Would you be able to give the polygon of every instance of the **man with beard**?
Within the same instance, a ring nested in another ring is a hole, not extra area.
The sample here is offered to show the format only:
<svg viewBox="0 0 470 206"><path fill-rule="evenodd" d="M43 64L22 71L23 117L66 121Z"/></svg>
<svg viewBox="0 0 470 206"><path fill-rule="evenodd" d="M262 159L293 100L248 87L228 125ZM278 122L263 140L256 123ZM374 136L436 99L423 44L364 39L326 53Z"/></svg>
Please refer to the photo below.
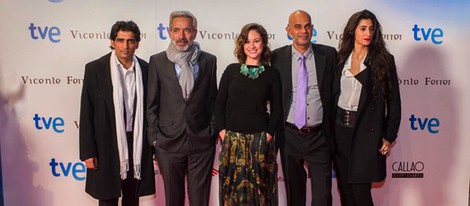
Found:
<svg viewBox="0 0 470 206"><path fill-rule="evenodd" d="M216 56L202 51L198 43L194 41L197 34L197 20L189 11L173 11L170 16L169 22L170 28L169 33L171 40L169 47L164 51L155 55L151 56L149 66L148 96L147 103L148 137L150 142L155 148L155 152L163 178L166 202L167 206L179 206L184 205L185 195L185 180L187 180L187 188L190 206L208 206L211 178L215 149L216 136L217 132L213 115L214 106L217 93L216 68Z"/></svg>

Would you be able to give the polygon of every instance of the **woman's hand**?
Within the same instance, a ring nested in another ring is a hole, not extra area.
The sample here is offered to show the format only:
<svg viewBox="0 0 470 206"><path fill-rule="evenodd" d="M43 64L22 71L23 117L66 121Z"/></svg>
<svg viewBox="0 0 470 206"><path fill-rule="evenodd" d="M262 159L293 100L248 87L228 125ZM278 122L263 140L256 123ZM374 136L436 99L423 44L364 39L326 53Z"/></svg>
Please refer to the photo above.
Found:
<svg viewBox="0 0 470 206"><path fill-rule="evenodd" d="M269 142L272 140L272 136L268 133L266 133L266 141Z"/></svg>
<svg viewBox="0 0 470 206"><path fill-rule="evenodd" d="M384 138L382 138L383 143L382 146L379 150L379 152L383 155L387 155L391 149L391 145L392 146L390 142Z"/></svg>
<svg viewBox="0 0 470 206"><path fill-rule="evenodd" d="M226 130L224 129L219 132L219 137L223 143L226 134Z"/></svg>

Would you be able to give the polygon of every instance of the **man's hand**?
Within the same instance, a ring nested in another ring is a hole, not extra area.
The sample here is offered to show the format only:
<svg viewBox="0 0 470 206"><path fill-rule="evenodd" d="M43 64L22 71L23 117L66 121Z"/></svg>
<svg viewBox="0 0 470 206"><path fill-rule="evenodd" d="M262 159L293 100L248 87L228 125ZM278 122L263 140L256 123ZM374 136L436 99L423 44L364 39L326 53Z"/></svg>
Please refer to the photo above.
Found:
<svg viewBox="0 0 470 206"><path fill-rule="evenodd" d="M95 157L87 159L84 161L87 169L96 169L94 170L98 169L98 159Z"/></svg>

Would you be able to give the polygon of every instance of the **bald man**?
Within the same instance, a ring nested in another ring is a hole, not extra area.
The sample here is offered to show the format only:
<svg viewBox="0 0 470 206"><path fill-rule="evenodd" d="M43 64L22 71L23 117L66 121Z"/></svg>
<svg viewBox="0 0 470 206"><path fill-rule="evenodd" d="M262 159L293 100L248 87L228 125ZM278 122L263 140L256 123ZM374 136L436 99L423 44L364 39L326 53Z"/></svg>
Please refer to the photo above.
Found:
<svg viewBox="0 0 470 206"><path fill-rule="evenodd" d="M292 44L274 50L272 56L272 66L278 69L281 75L285 127L280 128L282 131L276 133L285 181L288 206L306 205L306 189L307 175L310 174L312 206L332 206L331 187L331 153L333 147L332 138L332 100L331 95L333 78L336 65L336 51L333 47L311 43L313 28L310 15L302 10L296 10L289 17L289 21L286 27L286 31L292 38ZM304 166L305 162L308 165L309 174Z"/></svg>

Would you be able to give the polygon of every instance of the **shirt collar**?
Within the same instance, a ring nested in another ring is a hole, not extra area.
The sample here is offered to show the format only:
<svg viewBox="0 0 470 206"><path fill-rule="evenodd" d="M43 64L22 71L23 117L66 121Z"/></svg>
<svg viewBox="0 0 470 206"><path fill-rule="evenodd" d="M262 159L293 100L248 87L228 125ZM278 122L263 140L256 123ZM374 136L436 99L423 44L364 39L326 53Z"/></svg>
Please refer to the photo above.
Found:
<svg viewBox="0 0 470 206"><path fill-rule="evenodd" d="M352 51L349 56L345 62L343 69L343 73L350 68L351 68L351 65ZM362 71L368 67L364 64L365 59L366 59L368 54L366 54L366 55L361 62L360 67L360 71Z"/></svg>
<svg viewBox="0 0 470 206"><path fill-rule="evenodd" d="M313 56L313 51L311 43L309 47L307 50L303 55L305 56L307 60L310 60ZM292 55L295 60L298 60L301 56L302 55L299 51L298 52L292 44Z"/></svg>
<svg viewBox="0 0 470 206"><path fill-rule="evenodd" d="M116 63L120 71L124 74L128 72L134 72L135 68L135 63L133 60L131 67L129 69L125 69L125 68L120 62L116 56L115 61L116 59Z"/></svg>

